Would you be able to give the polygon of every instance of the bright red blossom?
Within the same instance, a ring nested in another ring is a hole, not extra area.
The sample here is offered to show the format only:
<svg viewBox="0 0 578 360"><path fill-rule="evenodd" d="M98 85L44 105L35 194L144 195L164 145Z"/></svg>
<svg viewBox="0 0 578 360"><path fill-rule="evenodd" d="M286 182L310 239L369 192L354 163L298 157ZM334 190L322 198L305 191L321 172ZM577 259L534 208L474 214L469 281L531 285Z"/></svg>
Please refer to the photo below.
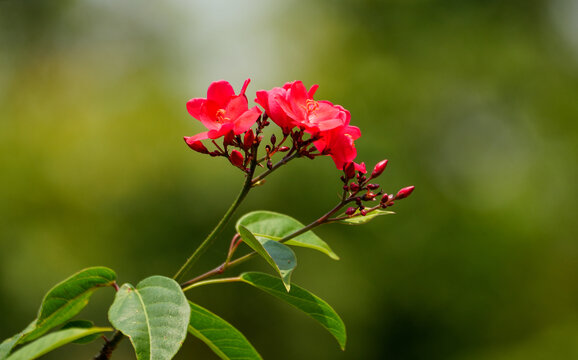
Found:
<svg viewBox="0 0 578 360"><path fill-rule="evenodd" d="M353 162L357 154L354 141L361 136L361 131L356 126L344 125L328 131L320 132L321 138L314 142L315 147L322 153L326 153L331 156L337 168L341 170L349 163ZM355 170L365 173L366 169L364 164L355 164Z"/></svg>
<svg viewBox="0 0 578 360"><path fill-rule="evenodd" d="M236 95L230 83L226 81L217 81L212 83L209 87L207 93L207 98L196 98L192 99L187 102L187 109L190 115L202 122L208 131L197 134L191 137L185 137L185 141L190 145L199 140L208 139L216 139L226 135L231 132L237 135L241 134L248 130L256 121L262 112L256 107L248 109L248 103L245 91L251 79L247 79L244 83L239 95Z"/></svg>
<svg viewBox="0 0 578 360"><path fill-rule="evenodd" d="M350 113L339 105L335 105L328 101L316 101L312 98L319 85L313 85L308 92L301 81L295 81L290 83L286 83L282 88L277 87L269 91L262 90L257 92L256 102L263 106L268 116L287 133L294 127L298 127L305 130L310 133L315 133L330 130L343 125L348 125L350 118Z"/></svg>

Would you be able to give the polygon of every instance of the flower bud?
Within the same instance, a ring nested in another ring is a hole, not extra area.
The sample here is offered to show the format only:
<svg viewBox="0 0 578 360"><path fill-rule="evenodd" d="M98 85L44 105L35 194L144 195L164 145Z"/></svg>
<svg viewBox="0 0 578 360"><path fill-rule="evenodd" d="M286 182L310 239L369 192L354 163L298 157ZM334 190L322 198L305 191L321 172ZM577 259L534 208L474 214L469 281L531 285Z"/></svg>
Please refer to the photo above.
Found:
<svg viewBox="0 0 578 360"><path fill-rule="evenodd" d="M382 197L380 201L380 203L384 204L385 202L386 204L389 199L389 196L386 192Z"/></svg>
<svg viewBox="0 0 578 360"><path fill-rule="evenodd" d="M402 188L397 194L395 198L397 200L403 199L408 197L413 191L415 187L414 186L410 186L408 187Z"/></svg>
<svg viewBox="0 0 578 360"><path fill-rule="evenodd" d="M197 140L198 141L190 141L191 137L184 137L184 139L188 146L193 150L203 154L208 154L209 152L208 150L201 141Z"/></svg>
<svg viewBox="0 0 578 360"><path fill-rule="evenodd" d="M357 183L351 183L350 186L351 191L355 191L354 192L359 190L360 187L359 186Z"/></svg>
<svg viewBox="0 0 578 360"><path fill-rule="evenodd" d="M362 216L366 216L367 212L366 210L362 209L361 211L360 209L360 213Z"/></svg>
<svg viewBox="0 0 578 360"><path fill-rule="evenodd" d="M351 216L349 215L353 215L356 211L356 208L352 207L350 207L346 210L345 214Z"/></svg>
<svg viewBox="0 0 578 360"><path fill-rule="evenodd" d="M272 134L270 140L271 144L274 146L276 142L276 138L275 134Z"/></svg>
<svg viewBox="0 0 578 360"><path fill-rule="evenodd" d="M378 184L368 184L367 187L369 190L373 190L378 189L380 185Z"/></svg>
<svg viewBox="0 0 578 360"><path fill-rule="evenodd" d="M242 168L243 166L244 160L244 156L237 150L233 150L230 155L230 158L229 158L232 164L238 167Z"/></svg>
<svg viewBox="0 0 578 360"><path fill-rule="evenodd" d="M243 145L245 149L249 149L253 144L255 137L252 129L250 129L245 133L244 138Z"/></svg>
<svg viewBox="0 0 578 360"><path fill-rule="evenodd" d="M370 191L369 191L361 197L363 201L368 201L373 200L376 196L376 194L375 194Z"/></svg>
<svg viewBox="0 0 578 360"><path fill-rule="evenodd" d="M353 178L355 175L355 170L356 172L355 165L353 162L348 162L344 167L345 176L349 179Z"/></svg>
<svg viewBox="0 0 578 360"><path fill-rule="evenodd" d="M283 152L285 152L289 150L290 148L286 146L283 146L279 147L278 151Z"/></svg>
<svg viewBox="0 0 578 360"><path fill-rule="evenodd" d="M224 137L224 145L226 146L233 145L234 136L236 135L234 133L231 129Z"/></svg>
<svg viewBox="0 0 578 360"><path fill-rule="evenodd" d="M385 159L376 164L372 172L371 177L371 178L375 178L381 175L385 169L389 160Z"/></svg>

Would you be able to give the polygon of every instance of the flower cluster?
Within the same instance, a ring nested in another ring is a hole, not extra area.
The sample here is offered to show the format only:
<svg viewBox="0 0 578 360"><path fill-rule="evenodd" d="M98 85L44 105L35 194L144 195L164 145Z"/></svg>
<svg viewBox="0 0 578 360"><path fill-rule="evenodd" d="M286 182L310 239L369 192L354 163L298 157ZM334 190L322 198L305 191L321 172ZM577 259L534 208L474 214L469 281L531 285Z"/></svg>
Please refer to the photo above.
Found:
<svg viewBox="0 0 578 360"><path fill-rule="evenodd" d="M403 188L395 197L376 190L381 186L368 182L378 177L385 169L387 160L378 163L371 174L367 178L365 163L355 163L357 153L354 142L362 135L358 127L350 125L351 113L341 106L326 100L315 100L314 96L319 85L314 85L308 90L301 81L294 81L273 89L257 91L255 101L264 111L256 107L249 108L245 92L251 79L246 79L240 92L237 96L232 86L226 81L213 82L208 89L206 98L195 98L187 101L187 109L190 115L200 121L209 130L184 139L190 148L200 153L225 157L235 166L252 176L256 166L268 167L265 172L251 181L256 186L267 174L296 157L306 157L312 159L318 156L330 156L338 169L345 172L341 178L344 183L343 204L353 202L357 205L346 210L345 217L364 216L369 212L392 206L394 201L409 196L414 187ZM258 150L264 139L263 129L271 124L270 120L279 127L282 136L279 140L274 133L270 138L264 149L264 154L258 154ZM210 152L201 140L209 140L213 143L216 149ZM368 207L363 203L375 200L380 197L379 205ZM284 157L276 163L273 162L273 154L282 153ZM220 144L215 140L223 138Z"/></svg>
<svg viewBox="0 0 578 360"><path fill-rule="evenodd" d="M283 139L279 144L275 143L276 138L272 139L271 144L267 149L267 162L272 154L279 151L285 151L312 158L319 155L329 155L339 170L343 170L347 164L353 162L357 154L353 141L362 136L359 128L350 125L351 114L343 107L324 100L313 100L318 86L314 85L308 91L301 81L290 82L281 87L276 87L268 91L264 90L257 91L255 100L265 111L265 117L261 117L262 111L257 107L249 108L245 92L250 81L248 78L244 83L240 93L236 95L231 85L225 81L213 82L209 87L206 98L194 98L187 102L187 109L190 115L201 122L208 130L190 137L185 137L185 141L193 150L215 156L227 156L234 165L243 169L247 163L249 150L253 141L261 142L262 138L256 136L251 127L257 123L255 132L259 135L265 126L270 124L266 119L271 119L282 131ZM211 139L217 148L215 151L210 152L200 140ZM222 147L213 141L221 137L225 140ZM293 142L291 147L282 145L289 137ZM356 169L364 171L364 165L354 163ZM237 146L238 150L227 150L231 146ZM246 152L244 156L240 151Z"/></svg>

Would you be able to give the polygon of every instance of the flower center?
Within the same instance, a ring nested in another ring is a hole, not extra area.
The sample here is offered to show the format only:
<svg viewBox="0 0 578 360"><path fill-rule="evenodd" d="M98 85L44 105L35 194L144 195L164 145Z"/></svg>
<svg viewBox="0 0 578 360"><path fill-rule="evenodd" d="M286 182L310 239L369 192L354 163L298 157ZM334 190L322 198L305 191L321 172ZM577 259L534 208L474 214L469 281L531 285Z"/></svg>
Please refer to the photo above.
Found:
<svg viewBox="0 0 578 360"><path fill-rule="evenodd" d="M307 99L306 101L305 108L306 111L308 115L309 115L314 112L319 108L319 104L315 101L311 99Z"/></svg>
<svg viewBox="0 0 578 360"><path fill-rule="evenodd" d="M216 113L216 121L219 123L223 123L228 122L231 120L225 116L226 112L224 109L219 109Z"/></svg>

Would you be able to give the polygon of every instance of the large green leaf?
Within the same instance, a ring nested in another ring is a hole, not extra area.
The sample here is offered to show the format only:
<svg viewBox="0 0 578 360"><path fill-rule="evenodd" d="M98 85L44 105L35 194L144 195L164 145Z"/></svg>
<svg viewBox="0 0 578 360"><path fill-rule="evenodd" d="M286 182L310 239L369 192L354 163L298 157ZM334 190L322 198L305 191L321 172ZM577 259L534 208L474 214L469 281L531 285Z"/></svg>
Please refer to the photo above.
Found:
<svg viewBox="0 0 578 360"><path fill-rule="evenodd" d="M93 334L113 331L113 328L95 327L86 329L82 328L73 328L57 331L42 337L16 351L6 359L8 360L30 360L35 359L53 350L76 340Z"/></svg>
<svg viewBox="0 0 578 360"><path fill-rule="evenodd" d="M346 338L346 332L345 325L339 316L330 305L320 298L299 286L293 285L290 292L285 291L282 283L277 278L267 274L255 272L250 272L241 274L240 279L245 282L283 300L304 312L317 321L333 335L340 345L341 349L345 350Z"/></svg>
<svg viewBox="0 0 578 360"><path fill-rule="evenodd" d="M191 309L191 313L188 331L206 344L223 360L243 360L262 359L258 352L254 348L245 337L245 336L230 324L218 316L200 306L189 301Z"/></svg>
<svg viewBox="0 0 578 360"><path fill-rule="evenodd" d="M364 216L358 211L352 217L338 221L341 223L349 225L361 225L366 223L379 216L386 215L395 214L395 212L376 209L368 213Z"/></svg>
<svg viewBox="0 0 578 360"><path fill-rule="evenodd" d="M290 279L292 272L297 264L295 254L290 248L283 244L273 240L265 239L258 239L246 228L242 225L238 225L238 229L239 233L244 242L248 244L251 248L264 258L279 274L286 289L286 291L290 291Z"/></svg>
<svg viewBox="0 0 578 360"><path fill-rule="evenodd" d="M109 320L113 326L129 337L133 345L138 360L167 360L172 358L178 351L186 337L190 314L190 308L186 298L179 285L175 280L161 276L153 276L140 281L136 288L129 284L124 284L117 293L114 301L109 310Z"/></svg>
<svg viewBox="0 0 578 360"><path fill-rule="evenodd" d="M116 279L116 275L114 271L105 267L92 267L80 271L52 288L45 296L40 308L38 317L33 327L30 331L23 333L18 343L22 344L38 338L53 328L62 324L78 314L88 303L89 299L96 289L106 286L112 285Z"/></svg>
<svg viewBox="0 0 578 360"><path fill-rule="evenodd" d="M238 231L239 226L243 226L250 230L257 238L266 238L278 241L291 234L303 228L304 225L292 217L279 213L267 211L255 211L242 216L238 221L236 226ZM333 259L338 260L339 258L332 250L328 244L311 231L309 231L283 243L293 246L305 247L321 251Z"/></svg>

